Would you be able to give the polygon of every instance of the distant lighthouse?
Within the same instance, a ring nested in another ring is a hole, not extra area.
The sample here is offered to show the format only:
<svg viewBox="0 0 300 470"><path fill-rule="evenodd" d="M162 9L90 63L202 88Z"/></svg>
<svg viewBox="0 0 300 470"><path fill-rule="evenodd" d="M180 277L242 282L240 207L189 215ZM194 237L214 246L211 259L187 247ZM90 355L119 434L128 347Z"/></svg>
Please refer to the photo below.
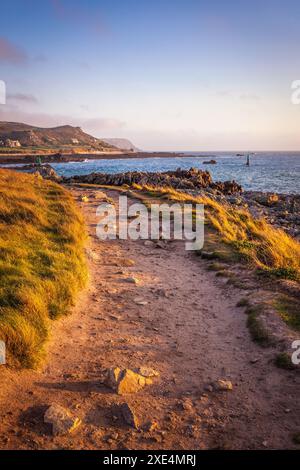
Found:
<svg viewBox="0 0 300 470"><path fill-rule="evenodd" d="M246 165L249 166L250 166L250 154L247 154L247 158Z"/></svg>

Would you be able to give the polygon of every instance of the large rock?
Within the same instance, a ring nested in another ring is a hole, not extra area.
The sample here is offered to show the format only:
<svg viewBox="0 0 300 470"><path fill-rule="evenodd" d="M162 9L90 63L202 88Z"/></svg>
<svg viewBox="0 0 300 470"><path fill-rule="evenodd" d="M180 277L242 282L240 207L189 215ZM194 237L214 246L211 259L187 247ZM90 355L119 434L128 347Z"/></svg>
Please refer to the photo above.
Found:
<svg viewBox="0 0 300 470"><path fill-rule="evenodd" d="M46 179L50 179L55 181L59 181L61 179L52 167L48 164L41 165L43 166L38 167L38 171L41 175L42 177Z"/></svg>
<svg viewBox="0 0 300 470"><path fill-rule="evenodd" d="M81 424L81 420L77 417L73 417L71 413L66 409L59 405L53 403L47 410L44 416L44 422L52 425L52 433L55 435L63 434L67 434L73 432Z"/></svg>
<svg viewBox="0 0 300 470"><path fill-rule="evenodd" d="M58 182L62 179L56 172L50 164L27 164L29 165L24 165L21 167L16 167L12 169L20 171L27 173L30 173L42 178L52 180Z"/></svg>
<svg viewBox="0 0 300 470"><path fill-rule="evenodd" d="M113 368L107 370L107 376L105 381L106 385L113 389L120 395L135 393L139 391L147 385L152 384L152 377L159 374L156 372L152 369L147 369L146 372L152 376L145 376L140 373L134 371L130 369L121 369L117 367Z"/></svg>

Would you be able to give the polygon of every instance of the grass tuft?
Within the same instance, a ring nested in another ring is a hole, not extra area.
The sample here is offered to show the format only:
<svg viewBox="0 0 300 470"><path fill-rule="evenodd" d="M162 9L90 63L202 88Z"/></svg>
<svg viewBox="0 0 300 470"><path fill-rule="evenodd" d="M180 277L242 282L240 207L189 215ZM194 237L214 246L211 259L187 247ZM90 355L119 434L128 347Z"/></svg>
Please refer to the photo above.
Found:
<svg viewBox="0 0 300 470"><path fill-rule="evenodd" d="M245 298L241 298L237 303L236 306L239 307L249 307L250 305L249 299Z"/></svg>
<svg viewBox="0 0 300 470"><path fill-rule="evenodd" d="M266 347L271 343L271 339L260 318L259 317L263 309L263 305L257 304L259 305L249 306L246 310L246 314L248 315L247 322L247 326L250 332L252 339L258 343L262 346Z"/></svg>
<svg viewBox="0 0 300 470"><path fill-rule="evenodd" d="M70 194L66 190L54 183L33 176L0 169L0 339L6 342L8 363L24 367L35 367L43 356L45 342L48 336L50 320L67 313L74 300L79 289L83 287L87 279L87 271L83 247L86 237L83 219L77 209Z"/></svg>
<svg viewBox="0 0 300 470"><path fill-rule="evenodd" d="M276 299L274 300L273 304L275 308L278 312L280 316L287 325L296 330L300 331L300 301L288 295L281 295Z"/></svg>
<svg viewBox="0 0 300 470"><path fill-rule="evenodd" d="M300 445L300 432L298 432L294 434L293 437L293 442L298 445Z"/></svg>
<svg viewBox="0 0 300 470"><path fill-rule="evenodd" d="M291 370L295 369L295 365L293 364L291 360L291 356L287 353L283 353L285 352L277 354L277 355L275 359L275 365L279 368L287 370Z"/></svg>

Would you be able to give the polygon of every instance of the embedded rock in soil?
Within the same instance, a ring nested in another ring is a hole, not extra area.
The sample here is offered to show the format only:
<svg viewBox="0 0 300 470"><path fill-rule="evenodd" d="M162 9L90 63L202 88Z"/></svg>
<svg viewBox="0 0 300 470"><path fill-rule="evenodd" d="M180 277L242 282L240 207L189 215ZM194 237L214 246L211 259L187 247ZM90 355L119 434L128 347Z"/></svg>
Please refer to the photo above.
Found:
<svg viewBox="0 0 300 470"><path fill-rule="evenodd" d="M88 248L86 250L86 254L89 259L93 261L98 261L100 259L98 253L97 253L94 251Z"/></svg>
<svg viewBox="0 0 300 470"><path fill-rule="evenodd" d="M134 284L138 284L139 282L139 280L137 278L133 277L127 277L129 278L125 278L124 281L130 283Z"/></svg>
<svg viewBox="0 0 300 470"><path fill-rule="evenodd" d="M126 403L123 403L121 406L121 411L125 422L130 426L136 429L139 429L139 421L132 407Z"/></svg>
<svg viewBox="0 0 300 470"><path fill-rule="evenodd" d="M117 368L112 368L107 371L107 376L105 381L106 385L113 389L120 395L135 393L139 391L147 385L152 384L152 380L150 377L146 377L132 370L128 369L121 370L120 368L116 367Z"/></svg>
<svg viewBox="0 0 300 470"><path fill-rule="evenodd" d="M215 384L215 388L220 391L228 391L233 389L233 386L231 381L222 379L219 379Z"/></svg>
<svg viewBox="0 0 300 470"><path fill-rule="evenodd" d="M77 417L73 417L71 413L66 409L59 405L53 403L47 410L44 416L44 422L52 425L52 431L53 435L66 434L73 432L81 424L81 420Z"/></svg>
<svg viewBox="0 0 300 470"><path fill-rule="evenodd" d="M153 247L155 245L153 241L151 240L147 240L144 242L144 246Z"/></svg>

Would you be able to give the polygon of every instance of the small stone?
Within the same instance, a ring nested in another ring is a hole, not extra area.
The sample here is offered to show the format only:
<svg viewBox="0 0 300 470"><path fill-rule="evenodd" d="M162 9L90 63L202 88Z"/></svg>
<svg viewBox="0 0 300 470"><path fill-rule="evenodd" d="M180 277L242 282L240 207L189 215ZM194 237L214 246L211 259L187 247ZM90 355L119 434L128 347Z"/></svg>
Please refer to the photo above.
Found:
<svg viewBox="0 0 300 470"><path fill-rule="evenodd" d="M139 429L139 422L132 407L126 403L124 403L121 405L121 409L122 415L126 423L130 426L136 429Z"/></svg>
<svg viewBox="0 0 300 470"><path fill-rule="evenodd" d="M106 379L105 384L116 391L120 395L135 393L142 389L143 387L152 383L151 378L143 376L137 373L132 370L128 369L121 370L121 369L117 367L108 370Z"/></svg>
<svg viewBox="0 0 300 470"><path fill-rule="evenodd" d="M138 305L144 306L148 304L147 300L146 302L142 297L136 297L135 299L134 297L134 302Z"/></svg>
<svg viewBox="0 0 300 470"><path fill-rule="evenodd" d="M140 281L136 278L132 277L127 277L129 278L125 278L124 281L129 283L138 284L139 282Z"/></svg>
<svg viewBox="0 0 300 470"><path fill-rule="evenodd" d="M44 416L44 422L52 425L52 431L53 435L66 434L70 433L74 431L78 428L82 421L77 417L73 417L71 413L66 409L59 405L53 403L47 410Z"/></svg>
<svg viewBox="0 0 300 470"><path fill-rule="evenodd" d="M214 259L215 257L215 253L213 252L208 252L201 250L201 252L200 253L202 258L205 259Z"/></svg>
<svg viewBox="0 0 300 470"><path fill-rule="evenodd" d="M153 241L149 240L147 240L144 242L144 246L153 247L155 245Z"/></svg>
<svg viewBox="0 0 300 470"><path fill-rule="evenodd" d="M181 404L183 410L186 411L192 411L193 409L193 402L192 404L191 400L184 400Z"/></svg>
<svg viewBox="0 0 300 470"><path fill-rule="evenodd" d="M155 431L158 427L158 422L153 420L152 421L148 421L143 427L143 430L146 432L151 432Z"/></svg>
<svg viewBox="0 0 300 470"><path fill-rule="evenodd" d="M121 259L120 261L120 265L124 267L131 267L135 265L135 262L133 260L129 259Z"/></svg>
<svg viewBox="0 0 300 470"><path fill-rule="evenodd" d="M220 379L216 382L215 387L216 389L220 391L229 391L233 389L233 386L231 381L227 380Z"/></svg>
<svg viewBox="0 0 300 470"><path fill-rule="evenodd" d="M189 424L186 428L186 434L191 437L197 437L197 436L199 432L199 430L197 426L192 424Z"/></svg>
<svg viewBox="0 0 300 470"><path fill-rule="evenodd" d="M107 197L105 193L101 191L99 191L97 190L93 195L94 198L99 199L100 199L106 202L107 201Z"/></svg>
<svg viewBox="0 0 300 470"><path fill-rule="evenodd" d="M163 436L157 434L153 436L153 439L156 441L154 442L161 443L162 443L163 439Z"/></svg>
<svg viewBox="0 0 300 470"><path fill-rule="evenodd" d="M167 298L168 296L168 294L165 289L162 288L158 289L154 292L159 295Z"/></svg>
<svg viewBox="0 0 300 470"><path fill-rule="evenodd" d="M98 261L100 259L98 254L94 251L90 249L86 249L86 253L88 258L93 261Z"/></svg>
<svg viewBox="0 0 300 470"><path fill-rule="evenodd" d="M110 319L117 321L119 321L123 318L121 316L115 315L110 315L110 317L109 315Z"/></svg>
<svg viewBox="0 0 300 470"><path fill-rule="evenodd" d="M114 441L118 439L119 435L116 431L115 433L110 434L106 436L107 442L109 442L109 440L112 441Z"/></svg>
<svg viewBox="0 0 300 470"><path fill-rule="evenodd" d="M166 247L166 243L165 243L162 241L158 241L157 240L156 245L158 248L165 249Z"/></svg>

